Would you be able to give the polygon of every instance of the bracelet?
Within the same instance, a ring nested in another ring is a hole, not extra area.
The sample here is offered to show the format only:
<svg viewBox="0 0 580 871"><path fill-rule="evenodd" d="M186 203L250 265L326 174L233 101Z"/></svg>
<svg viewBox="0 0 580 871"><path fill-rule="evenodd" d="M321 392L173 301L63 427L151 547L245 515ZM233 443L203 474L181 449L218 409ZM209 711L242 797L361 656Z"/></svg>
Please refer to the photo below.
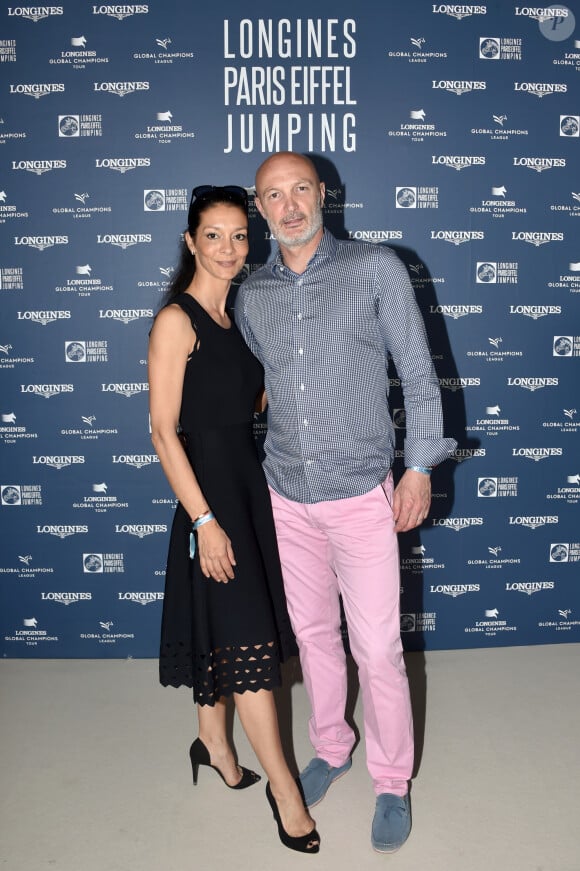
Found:
<svg viewBox="0 0 580 871"><path fill-rule="evenodd" d="M407 468L411 469L410 470L422 473L422 474L431 475L432 469L427 467L419 466L412 466Z"/></svg>
<svg viewBox="0 0 580 871"><path fill-rule="evenodd" d="M193 522L191 523L195 523L207 515L211 513L211 509L208 508L203 512L191 521Z"/></svg>
<svg viewBox="0 0 580 871"><path fill-rule="evenodd" d="M198 516L192 523L192 531L190 532L189 543L189 553L190 559L194 558L196 547L196 543L194 534L194 530L198 529L201 526L210 521L215 519L215 516L211 510L209 510Z"/></svg>
<svg viewBox="0 0 580 871"><path fill-rule="evenodd" d="M192 522L192 530L196 530L203 525L208 522L215 519L215 516L211 510L209 510L201 515Z"/></svg>

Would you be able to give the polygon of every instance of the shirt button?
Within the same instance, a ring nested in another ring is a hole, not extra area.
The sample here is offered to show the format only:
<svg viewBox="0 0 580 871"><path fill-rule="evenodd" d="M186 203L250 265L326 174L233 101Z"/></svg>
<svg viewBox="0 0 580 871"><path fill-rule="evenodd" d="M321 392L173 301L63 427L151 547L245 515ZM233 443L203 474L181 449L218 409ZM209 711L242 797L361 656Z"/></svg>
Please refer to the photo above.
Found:
<svg viewBox="0 0 580 871"><path fill-rule="evenodd" d="M308 426L308 420L306 419L305 418L303 422L305 427Z"/></svg>
<svg viewBox="0 0 580 871"><path fill-rule="evenodd" d="M301 347L298 352L301 355L303 355L303 350Z"/></svg>
<svg viewBox="0 0 580 871"><path fill-rule="evenodd" d="M300 320L302 319L302 313L298 313L297 317L299 321Z"/></svg>
<svg viewBox="0 0 580 871"><path fill-rule="evenodd" d="M306 462L306 465L310 466L312 464L312 460L308 459Z"/></svg>
<svg viewBox="0 0 580 871"><path fill-rule="evenodd" d="M305 390L305 388L304 384L301 384L300 386L300 390L303 391Z"/></svg>

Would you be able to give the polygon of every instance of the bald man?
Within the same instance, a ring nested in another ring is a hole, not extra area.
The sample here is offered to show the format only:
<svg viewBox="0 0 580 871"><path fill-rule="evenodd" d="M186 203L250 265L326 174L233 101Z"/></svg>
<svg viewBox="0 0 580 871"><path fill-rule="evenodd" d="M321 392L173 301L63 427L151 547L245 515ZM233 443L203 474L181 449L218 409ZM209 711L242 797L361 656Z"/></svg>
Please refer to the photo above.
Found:
<svg viewBox="0 0 580 871"><path fill-rule="evenodd" d="M342 595L351 651L357 665L362 696L367 763L376 798L370 841L375 851L394 852L407 840L411 826L409 788L413 764L413 733L409 690L400 635L400 578L397 534L418 527L428 515L431 495L430 471L452 453L457 443L443 436L441 399L422 320L405 267L391 249L358 241L338 241L323 226L324 187L310 158L286 151L271 156L260 165L256 177L256 205L279 245L275 256L241 285L236 304L236 321L248 344L264 366L269 415L264 467L270 488L289 612L298 643L304 680L312 709L308 732L316 754L300 776L306 804L311 807L323 799L330 785L350 769L354 734L345 719L347 667L340 629L340 599ZM405 471L397 485L393 486L394 430L389 410L387 364L392 356L403 388L406 414Z"/></svg>

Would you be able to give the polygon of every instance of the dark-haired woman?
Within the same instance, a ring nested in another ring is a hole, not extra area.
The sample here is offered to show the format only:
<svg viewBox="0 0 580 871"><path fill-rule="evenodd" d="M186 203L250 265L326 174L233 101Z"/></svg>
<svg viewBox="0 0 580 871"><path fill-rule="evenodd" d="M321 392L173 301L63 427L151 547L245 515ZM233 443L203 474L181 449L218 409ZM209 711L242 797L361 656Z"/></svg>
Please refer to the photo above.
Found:
<svg viewBox="0 0 580 871"><path fill-rule="evenodd" d="M280 663L296 651L285 602L269 496L252 435L254 404L262 383L262 368L246 346L226 305L231 280L242 270L248 251L247 195L243 188L206 186L193 191L179 267L151 331L148 362L152 440L166 476L178 500L168 553L160 658L161 684L192 687L198 710L199 736L192 744L190 754L195 784L200 765L211 766L231 789L243 789L261 779L255 773L238 766L226 736L226 698L233 696L242 725L269 781L266 790L282 842L291 849L313 853L319 850L319 837L283 755L272 689L280 684Z"/></svg>

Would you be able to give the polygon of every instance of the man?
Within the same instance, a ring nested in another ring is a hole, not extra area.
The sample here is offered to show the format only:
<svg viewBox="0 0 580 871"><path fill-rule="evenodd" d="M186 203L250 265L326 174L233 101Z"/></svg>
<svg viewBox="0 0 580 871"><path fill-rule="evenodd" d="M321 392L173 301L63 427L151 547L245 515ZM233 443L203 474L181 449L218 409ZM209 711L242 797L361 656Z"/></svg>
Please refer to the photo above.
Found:
<svg viewBox="0 0 580 871"><path fill-rule="evenodd" d="M276 153L259 166L256 178L256 205L280 246L275 258L242 283L236 305L236 320L250 348L263 363L269 407L264 469L270 486L289 612L298 642L304 681L313 710L308 731L317 755L300 775L307 806L320 802L331 784L350 769L354 734L344 718L347 686L346 662L340 631L339 592L343 599L351 651L358 667L363 707L367 762L377 799L370 841L378 852L393 852L406 841L411 827L409 788L413 762L412 716L400 634L399 601L399 559L396 533L413 529L426 519L430 504L430 469L451 454L456 442L443 438L440 393L420 315L405 268L391 249L366 243L337 241L323 226L322 216L325 188L309 158L293 153ZM394 431L388 408L387 356L392 355L404 390L407 427L405 471L394 492L391 468L394 452Z"/></svg>

